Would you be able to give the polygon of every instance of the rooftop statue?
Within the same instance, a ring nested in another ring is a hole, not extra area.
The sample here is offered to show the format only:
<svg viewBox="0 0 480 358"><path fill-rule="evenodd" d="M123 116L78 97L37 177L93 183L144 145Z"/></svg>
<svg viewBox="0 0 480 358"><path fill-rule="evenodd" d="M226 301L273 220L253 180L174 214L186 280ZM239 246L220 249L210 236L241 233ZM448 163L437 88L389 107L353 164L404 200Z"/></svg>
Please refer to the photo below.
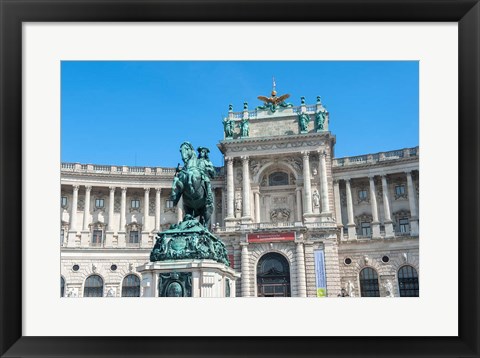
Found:
<svg viewBox="0 0 480 358"><path fill-rule="evenodd" d="M234 126L234 121L228 118L224 118L223 122L224 128L225 137L228 138L233 138Z"/></svg>
<svg viewBox="0 0 480 358"><path fill-rule="evenodd" d="M277 96L275 79L273 79L273 88L271 93L271 97L259 96L257 98L264 102L264 106L258 106L257 109L262 109L264 110L269 109L272 113L276 112L277 108L280 107L287 108L292 107L294 106L290 103L286 103L285 100L291 96L289 94L285 94L278 97Z"/></svg>
<svg viewBox="0 0 480 358"><path fill-rule="evenodd" d="M198 159L191 143L187 142L183 142L180 147L181 156L184 164L181 170L179 163L172 185L172 191L171 198L176 206L183 195L184 214L194 217L198 217L201 225L208 229L210 225L210 221L213 210L213 197L209 179L214 177L215 171L213 165L208 158L209 148L200 147Z"/></svg>
<svg viewBox="0 0 480 358"><path fill-rule="evenodd" d="M308 130L308 125L310 121L310 118L308 114L306 113L301 113L300 115L299 113L298 120L300 129L300 133L306 133Z"/></svg>
<svg viewBox="0 0 480 358"><path fill-rule="evenodd" d="M249 135L249 122L247 118L243 118L239 124L240 129L241 137L248 137Z"/></svg>
<svg viewBox="0 0 480 358"><path fill-rule="evenodd" d="M315 119L317 131L323 131L325 126L325 121L327 117L328 113L328 112L325 108L321 108L316 114L315 112Z"/></svg>

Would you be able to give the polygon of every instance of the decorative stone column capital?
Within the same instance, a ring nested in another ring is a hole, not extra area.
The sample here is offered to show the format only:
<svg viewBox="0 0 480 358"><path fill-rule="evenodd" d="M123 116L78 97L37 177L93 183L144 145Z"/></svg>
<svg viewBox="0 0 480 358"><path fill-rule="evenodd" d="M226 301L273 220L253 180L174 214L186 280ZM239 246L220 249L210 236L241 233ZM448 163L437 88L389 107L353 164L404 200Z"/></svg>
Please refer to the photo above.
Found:
<svg viewBox="0 0 480 358"><path fill-rule="evenodd" d="M323 156L324 157L326 157L327 154L325 150L323 149L319 150L317 150L317 152L319 156L319 158Z"/></svg>
<svg viewBox="0 0 480 358"><path fill-rule="evenodd" d="M302 151L301 153L304 159L308 159L310 152L308 151Z"/></svg>
<svg viewBox="0 0 480 358"><path fill-rule="evenodd" d="M241 249L246 248L247 248L249 244L248 242L240 242L240 246L243 248Z"/></svg>
<svg viewBox="0 0 480 358"><path fill-rule="evenodd" d="M149 187L144 187L144 191L147 193L149 193L150 189Z"/></svg>
<svg viewBox="0 0 480 358"><path fill-rule="evenodd" d="M127 189L127 187L121 187L122 193L126 193Z"/></svg>
<svg viewBox="0 0 480 358"><path fill-rule="evenodd" d="M163 188L157 187L155 189L157 193L160 193L162 189Z"/></svg>
<svg viewBox="0 0 480 358"><path fill-rule="evenodd" d="M74 186L73 184L73 189L74 191L78 191L80 186L80 185L75 184Z"/></svg>
<svg viewBox="0 0 480 358"><path fill-rule="evenodd" d="M334 179L333 181L334 185L339 185L341 179Z"/></svg>
<svg viewBox="0 0 480 358"><path fill-rule="evenodd" d="M347 179L344 179L346 183L350 184L351 183L351 179L349 178L345 178Z"/></svg>
<svg viewBox="0 0 480 358"><path fill-rule="evenodd" d="M85 188L87 192L90 192L92 188L92 186L88 185L86 185Z"/></svg>
<svg viewBox="0 0 480 358"><path fill-rule="evenodd" d="M232 164L233 162L233 157L226 157L224 158L227 163L228 164Z"/></svg>
<svg viewBox="0 0 480 358"><path fill-rule="evenodd" d="M242 156L241 158L243 163L245 164L246 162L248 165L249 157L250 156Z"/></svg>

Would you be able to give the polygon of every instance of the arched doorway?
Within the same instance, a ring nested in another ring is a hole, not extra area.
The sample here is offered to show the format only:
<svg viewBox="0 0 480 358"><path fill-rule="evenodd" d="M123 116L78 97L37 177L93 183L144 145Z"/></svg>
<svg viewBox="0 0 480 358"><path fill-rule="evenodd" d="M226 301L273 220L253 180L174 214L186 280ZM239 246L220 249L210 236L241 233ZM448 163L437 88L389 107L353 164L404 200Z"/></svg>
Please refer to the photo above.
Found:
<svg viewBox="0 0 480 358"><path fill-rule="evenodd" d="M289 264L285 257L277 253L268 253L263 256L260 259L257 266L257 297L291 297L290 288L290 277Z"/></svg>

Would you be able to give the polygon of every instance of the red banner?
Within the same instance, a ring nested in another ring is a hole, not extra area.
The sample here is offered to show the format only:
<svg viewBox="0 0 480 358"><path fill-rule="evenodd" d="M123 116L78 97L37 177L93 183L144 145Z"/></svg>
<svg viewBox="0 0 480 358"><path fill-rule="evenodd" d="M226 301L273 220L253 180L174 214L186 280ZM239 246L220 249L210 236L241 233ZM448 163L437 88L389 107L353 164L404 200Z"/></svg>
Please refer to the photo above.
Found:
<svg viewBox="0 0 480 358"><path fill-rule="evenodd" d="M247 237L247 241L252 243L265 242L269 242L290 241L294 241L295 239L295 233L293 232L289 232L287 233L258 233L248 234Z"/></svg>

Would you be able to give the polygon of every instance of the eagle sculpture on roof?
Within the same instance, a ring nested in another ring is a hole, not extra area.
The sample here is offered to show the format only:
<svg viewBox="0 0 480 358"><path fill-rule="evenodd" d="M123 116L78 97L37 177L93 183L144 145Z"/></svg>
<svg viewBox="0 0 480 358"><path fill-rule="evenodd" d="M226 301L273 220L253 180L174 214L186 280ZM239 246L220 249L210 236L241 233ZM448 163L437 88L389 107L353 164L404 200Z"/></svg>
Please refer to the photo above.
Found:
<svg viewBox="0 0 480 358"><path fill-rule="evenodd" d="M285 103L285 100L291 96L289 94L285 94L277 97L276 86L275 80L273 77L273 88L271 93L271 97L259 96L257 98L265 103L264 104L263 106L258 106L257 109L261 109L265 110L269 109L272 113L276 112L277 108L277 107L281 107L286 108L293 107L293 105L289 103Z"/></svg>

